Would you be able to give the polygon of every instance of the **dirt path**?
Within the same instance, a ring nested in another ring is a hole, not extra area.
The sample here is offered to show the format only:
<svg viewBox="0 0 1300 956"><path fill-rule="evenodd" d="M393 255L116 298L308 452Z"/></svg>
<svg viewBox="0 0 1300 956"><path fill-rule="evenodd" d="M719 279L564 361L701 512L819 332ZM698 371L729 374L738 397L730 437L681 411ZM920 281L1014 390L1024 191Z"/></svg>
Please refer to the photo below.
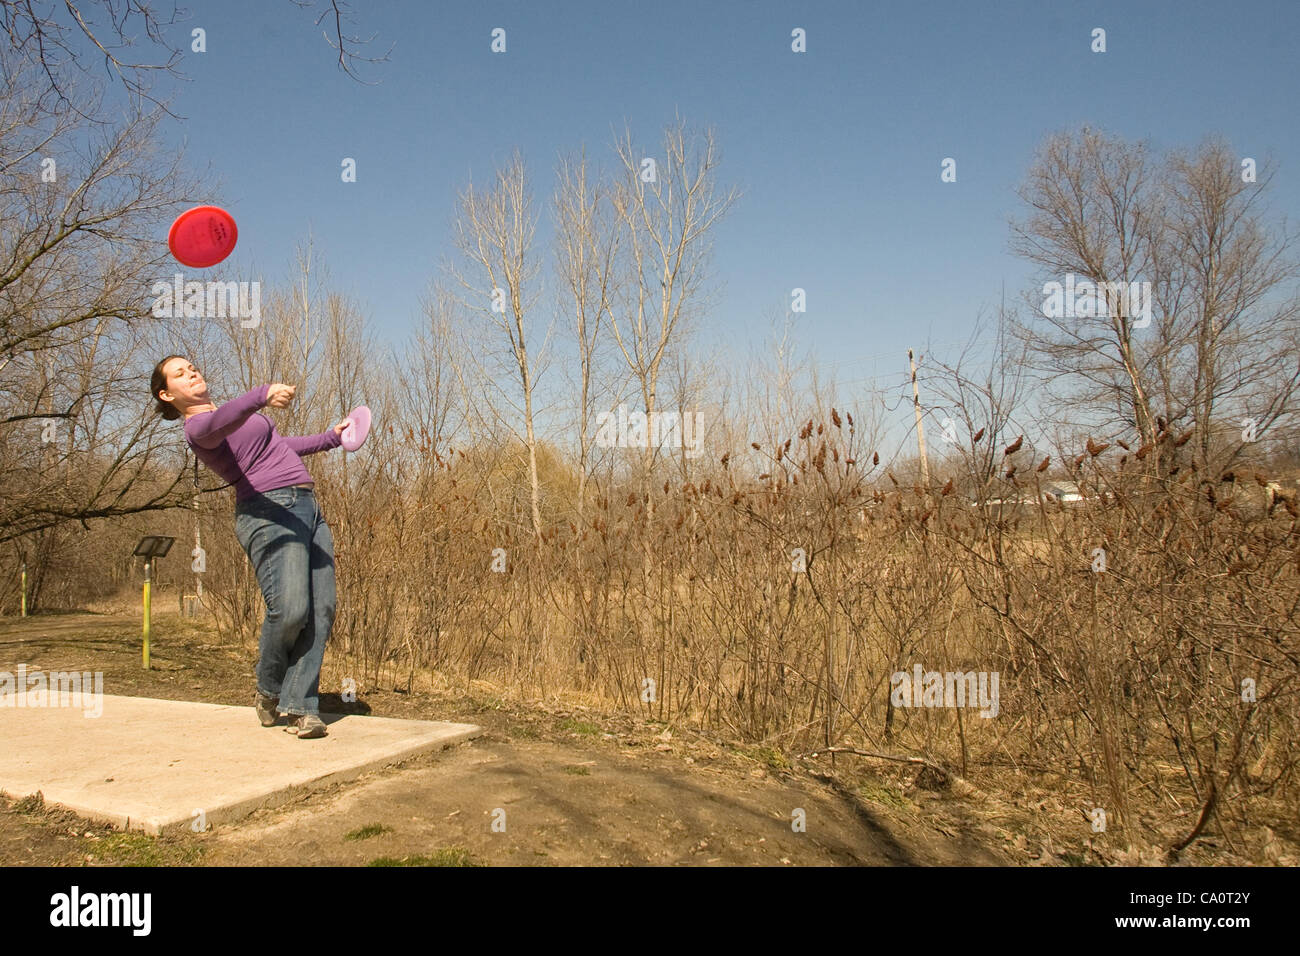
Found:
<svg viewBox="0 0 1300 956"><path fill-rule="evenodd" d="M346 865L455 852L494 865L671 864L950 864L1010 862L954 831L948 836L935 829L936 816L902 799L899 807L872 806L821 781L739 767L686 764L684 756L610 740L518 741L493 734L401 768L254 817L210 838L206 862L226 865L315 863ZM797 807L806 814L807 832L794 833L790 822ZM493 832L492 823L504 813L505 832Z"/></svg>
<svg viewBox="0 0 1300 956"><path fill-rule="evenodd" d="M361 708L377 715L475 722L486 729L482 737L334 787L206 833L159 839L114 831L32 803L0 803L0 864L366 865L371 863L525 865L907 865L1027 863L1035 856L979 796L966 799L910 787L911 772L888 776L840 761L833 776L816 767L785 768L775 755L737 749L622 715L506 702L500 698L372 692L362 695ZM0 671L25 661L29 667L101 669L106 692L244 704L251 665L242 649L220 647L204 629L179 618L163 621L154 654L157 671L140 668L138 622L127 616L78 615L0 621ZM797 809L804 812L807 832L795 832L790 824ZM327 698L323 710L345 709Z"/></svg>

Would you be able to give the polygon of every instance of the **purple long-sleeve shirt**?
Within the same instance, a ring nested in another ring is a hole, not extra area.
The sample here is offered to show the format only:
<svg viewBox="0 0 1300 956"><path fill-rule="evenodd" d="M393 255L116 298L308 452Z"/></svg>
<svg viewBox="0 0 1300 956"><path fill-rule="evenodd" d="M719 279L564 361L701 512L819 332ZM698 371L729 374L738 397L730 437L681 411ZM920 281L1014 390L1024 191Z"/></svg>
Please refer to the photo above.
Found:
<svg viewBox="0 0 1300 956"><path fill-rule="evenodd" d="M237 500L243 500L272 489L313 481L310 474L301 460L302 456L337 447L341 444L341 436L332 430L305 436L280 436L270 418L255 412L266 404L270 384L251 390L211 411L192 415L185 422L184 431L187 442L204 464L235 487Z"/></svg>

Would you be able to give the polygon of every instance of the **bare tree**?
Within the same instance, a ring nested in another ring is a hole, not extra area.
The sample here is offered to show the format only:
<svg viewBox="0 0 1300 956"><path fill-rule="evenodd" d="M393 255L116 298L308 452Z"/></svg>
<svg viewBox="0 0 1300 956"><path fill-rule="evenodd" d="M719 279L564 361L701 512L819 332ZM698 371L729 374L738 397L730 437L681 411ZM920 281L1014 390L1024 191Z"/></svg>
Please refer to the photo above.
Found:
<svg viewBox="0 0 1300 956"><path fill-rule="evenodd" d="M1040 367L1056 384L1072 386L1071 401L1132 424L1145 441L1153 440L1157 431L1151 393L1150 359L1140 340L1141 320L1130 313L1131 302L1109 293L1117 283L1127 290L1132 283L1150 279L1153 263L1153 220L1158 213L1148 155L1144 144L1130 145L1086 128L1076 136L1061 134L1051 137L1041 150L1019 195L1033 209L1026 221L1013 223L1013 250L1045 268L1051 280L1066 284L1089 282L1100 291L1073 310L1064 299L1060 310L1036 308L1037 315L1022 330Z"/></svg>
<svg viewBox="0 0 1300 956"><path fill-rule="evenodd" d="M716 170L720 159L712 130L690 135L680 116L675 126L665 129L661 157L648 156L632 144L630 130L615 146L623 167L613 194L614 207L625 232L629 276L611 314L611 328L624 358L639 387L648 421L659 405L658 387L661 369L686 320L707 306L706 280L712 229L741 194L734 188L724 196L717 195ZM647 477L658 450L649 446L644 457Z"/></svg>
<svg viewBox="0 0 1300 956"><path fill-rule="evenodd" d="M504 342L508 355L498 353L482 357L481 366L505 366L518 385L517 393L497 383L494 368L485 368L490 389L514 408L523 424L522 442L526 453L533 534L541 535L541 492L538 471L535 397L539 368L529 352L529 337L533 330L533 309L539 294L532 289L539 267L532 254L536 222L523 157L517 150L510 161L497 172L495 186L486 193L476 192L472 184L460 195L454 242L468 267L448 266L448 270L469 296L462 303L471 314L483 317L498 331L498 342Z"/></svg>
<svg viewBox="0 0 1300 956"><path fill-rule="evenodd" d="M363 38L345 33L346 25L351 19L350 5L343 0L328 0L314 22L318 27L325 21L328 27L322 34L324 39L338 54L338 68L354 79L360 79L355 72L355 64L359 62L374 63L387 61L393 46L381 57L365 57L360 55L358 48L373 41L377 35L373 33L368 37ZM317 0L289 0L297 6L307 9L315 7Z"/></svg>
<svg viewBox="0 0 1300 956"><path fill-rule="evenodd" d="M155 240L195 186L181 174L181 156L158 157L153 146L161 113L135 114L115 127L92 126L76 117L51 118L40 109L39 81L32 67L8 78L0 104L0 298L0 439L7 447L0 464L0 541L61 524L174 506L176 478L154 485L164 445L140 382L144 333L154 322L150 282L164 261L164 248Z"/></svg>
<svg viewBox="0 0 1300 956"><path fill-rule="evenodd" d="M37 103L45 114L72 112L87 120L96 120L98 111L87 108L74 91L78 77L89 73L89 65L101 58L108 75L117 79L130 96L163 106L153 93L154 80L165 76L184 77L178 67L191 34L178 44L172 32L184 11L173 4L160 6L143 0L60 0L46 4L29 0L0 0L0 31L11 53L39 68L44 80ZM338 67L356 80L355 63L387 61L388 52L381 57L363 57L358 50L376 37L363 38L347 33L351 12L345 0L328 0L314 24L328 23L323 38L338 53ZM289 0L296 6L309 10L317 5L316 0ZM138 42L141 31L147 42Z"/></svg>
<svg viewBox="0 0 1300 956"><path fill-rule="evenodd" d="M45 81L36 102L42 112L76 112L84 119L92 119L97 111L84 109L72 89L79 74L88 73L87 61L102 57L106 69L122 82L129 94L151 100L152 79L159 74L179 75L176 66L183 55L167 36L167 28L175 24L178 10L173 5L169 14L141 0L66 0L62 3L39 4L24 0L0 0L0 28L12 52L38 67ZM137 46L133 32L138 28L143 31L149 43Z"/></svg>
<svg viewBox="0 0 1300 956"><path fill-rule="evenodd" d="M1042 149L1020 194L1033 210L1025 221L1013 224L1013 248L1046 269L1051 280L1093 284L1096 296L1081 295L1074 310L1035 305L1038 315L1018 328L1055 399L1086 412L1094 424L1118 429L1118 438L1135 433L1140 447L1156 448L1175 427L1193 426L1197 434L1197 465L1204 471L1217 470L1242 452L1244 441L1226 442L1220 454L1211 449L1224 419L1251 418L1260 432L1292 415L1300 373L1297 363L1297 295L1284 284L1296 276L1295 263L1286 256L1292 239L1269 229L1258 206L1270 176L1247 183L1234 156L1220 140L1210 140L1192 154L1175 152L1155 162L1143 144L1131 144L1085 127L1079 133L1053 135ZM1157 471L1171 457L1157 453L1145 461ZM1133 304L1143 300L1150 309L1139 315Z"/></svg>
<svg viewBox="0 0 1300 956"><path fill-rule="evenodd" d="M591 423L600 397L619 392L603 363L603 331L609 318L618 280L617 263L622 235L613 219L608 188L600 181L591 182L585 150L577 161L564 157L557 167L557 186L554 199L556 268L577 352L578 483L577 511L580 516L584 510L587 483L591 473L594 436Z"/></svg>
<svg viewBox="0 0 1300 956"><path fill-rule="evenodd" d="M1278 297L1283 282L1296 277L1296 262L1287 258L1290 238L1270 233L1259 208L1273 172L1266 170L1260 182L1244 182L1237 159L1222 140L1209 139L1194 152L1174 152L1168 159L1162 185L1166 214L1157 246L1158 300L1163 301L1161 334L1163 346L1156 367L1168 419L1175 422L1188 415L1196 425L1196 462L1205 474L1231 461L1253 440L1239 437L1243 430L1261 436L1277 425L1294 420L1295 399L1300 380L1300 301L1295 292ZM1214 422L1231 414L1233 420L1222 461L1213 460ZM1242 418L1253 427L1240 428Z"/></svg>
<svg viewBox="0 0 1300 956"><path fill-rule="evenodd" d="M1013 316L1004 308L999 311L992 340L983 361L977 357L972 361L972 348L979 339L982 323L977 322L970 341L953 365L935 359L938 372L927 380L927 387L939 398L938 407L955 428L940 428L940 441L955 431L956 441L951 449L958 457L966 490L981 507L997 487L996 480L1007 471L1005 451L1025 430L1016 428L1015 417L1023 409L1028 373L1025 363L1027 346L1013 337Z"/></svg>
<svg viewBox="0 0 1300 956"><path fill-rule="evenodd" d="M440 454L448 448L450 439L465 421L462 366L457 357L456 336L453 315L456 305L453 294L436 282L422 300L423 322L413 334L405 365L408 386L403 392L405 409L420 437L421 460L427 464L429 454Z"/></svg>

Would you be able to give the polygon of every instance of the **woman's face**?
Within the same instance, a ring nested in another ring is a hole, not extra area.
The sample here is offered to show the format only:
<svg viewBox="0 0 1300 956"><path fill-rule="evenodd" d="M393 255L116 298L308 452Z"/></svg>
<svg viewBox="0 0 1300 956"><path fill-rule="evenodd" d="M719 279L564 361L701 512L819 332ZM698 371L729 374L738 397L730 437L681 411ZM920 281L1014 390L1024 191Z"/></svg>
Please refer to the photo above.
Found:
<svg viewBox="0 0 1300 956"><path fill-rule="evenodd" d="M210 400L207 383L196 367L187 359L173 358L163 367L166 387L160 391L159 397L171 403L184 415L189 407L210 404Z"/></svg>

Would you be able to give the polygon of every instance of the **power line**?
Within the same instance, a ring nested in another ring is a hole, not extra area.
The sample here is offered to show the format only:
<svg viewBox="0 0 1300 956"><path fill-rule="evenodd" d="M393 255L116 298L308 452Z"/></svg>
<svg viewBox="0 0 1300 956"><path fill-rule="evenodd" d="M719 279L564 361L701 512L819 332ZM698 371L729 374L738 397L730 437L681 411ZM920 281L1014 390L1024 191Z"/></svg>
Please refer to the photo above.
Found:
<svg viewBox="0 0 1300 956"><path fill-rule="evenodd" d="M822 363L820 365L833 368L844 365L867 361L893 357L897 355L897 350L890 350L855 358L838 359ZM945 348L953 346L969 344L971 340L966 338L936 343L930 346L930 350Z"/></svg>

